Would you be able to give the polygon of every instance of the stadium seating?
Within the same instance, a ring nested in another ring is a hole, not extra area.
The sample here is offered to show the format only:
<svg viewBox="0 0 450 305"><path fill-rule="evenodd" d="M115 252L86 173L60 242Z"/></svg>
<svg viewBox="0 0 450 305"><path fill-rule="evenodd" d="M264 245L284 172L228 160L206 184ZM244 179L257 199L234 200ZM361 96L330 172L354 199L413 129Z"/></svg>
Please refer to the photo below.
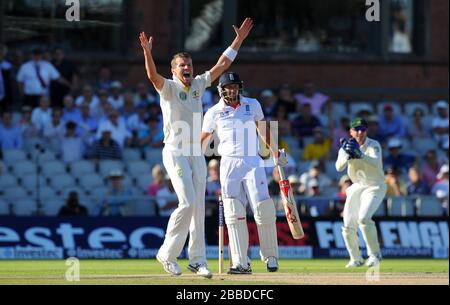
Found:
<svg viewBox="0 0 450 305"><path fill-rule="evenodd" d="M12 150L4 150L3 153L3 161L7 166L18 162L27 160L27 156L25 152L22 150L18 150L14 149Z"/></svg>
<svg viewBox="0 0 450 305"><path fill-rule="evenodd" d="M149 162L143 161L132 161L127 163L127 171L130 176L134 178L138 178L140 175L145 174L151 173L152 168Z"/></svg>
<svg viewBox="0 0 450 305"><path fill-rule="evenodd" d="M437 198L433 196L424 196L418 199L419 201L418 205L419 209L419 215L422 216L442 216L444 213L443 207L441 201Z"/></svg>
<svg viewBox="0 0 450 305"><path fill-rule="evenodd" d="M152 174L146 174L139 176L137 179L137 185L144 195L145 194L146 194L148 190L148 188L150 184L153 180L153 177L150 175Z"/></svg>
<svg viewBox="0 0 450 305"><path fill-rule="evenodd" d="M34 192L37 187L37 175L35 174L31 174L33 175L28 175L21 178L21 186L27 190L28 191ZM39 187L43 188L41 187L47 186L47 180L43 175L39 175Z"/></svg>
<svg viewBox="0 0 450 305"><path fill-rule="evenodd" d="M123 171L124 169L124 165L122 161L110 160L103 160L99 162L99 174L104 178L108 177L111 171L114 170L119 170Z"/></svg>
<svg viewBox="0 0 450 305"><path fill-rule="evenodd" d="M47 216L56 216L58 213L60 209L65 203L65 201L57 198L53 198L53 199L42 200L41 202L42 206L42 212Z"/></svg>
<svg viewBox="0 0 450 305"><path fill-rule="evenodd" d="M145 159L149 162L151 167L152 167L156 164L162 164L162 150L160 149L149 149L145 151Z"/></svg>
<svg viewBox="0 0 450 305"><path fill-rule="evenodd" d="M376 104L377 106L377 114L379 115L383 114L384 107L387 105L391 105L394 111L394 114L399 115L402 113L400 104L398 102L392 101L383 101L385 102L380 102Z"/></svg>
<svg viewBox="0 0 450 305"><path fill-rule="evenodd" d="M423 110L424 115L428 115L429 113L429 108L427 104L423 102L406 102L404 106L404 114L409 117L412 117L414 112L416 108L419 108Z"/></svg>
<svg viewBox="0 0 450 305"><path fill-rule="evenodd" d="M20 198L16 200L15 199L13 206L13 214L17 216L30 216L34 213L35 213L37 208L35 200L28 198Z"/></svg>
<svg viewBox="0 0 450 305"><path fill-rule="evenodd" d="M96 166L95 166L94 162L86 160L81 160L72 163L69 165L70 171L70 172L75 178L79 178L84 175L91 174L95 173Z"/></svg>
<svg viewBox="0 0 450 305"><path fill-rule="evenodd" d="M35 175L37 171L37 167L34 162L30 161L26 160L28 161L23 161L15 163L11 165L12 171L15 175L17 177L23 177L29 175Z"/></svg>
<svg viewBox="0 0 450 305"><path fill-rule="evenodd" d="M156 213L156 205L155 201L150 199L151 198L143 198L142 196L138 199L134 200L130 202L130 213L135 215L148 216L154 216Z"/></svg>
<svg viewBox="0 0 450 305"><path fill-rule="evenodd" d="M6 201L0 198L0 215L9 215L9 203Z"/></svg>
<svg viewBox="0 0 450 305"><path fill-rule="evenodd" d="M61 192L68 188L75 187L76 183L75 184L75 179L71 176L67 174L59 174L49 178L50 182L50 184L57 192Z"/></svg>
<svg viewBox="0 0 450 305"><path fill-rule="evenodd" d="M415 204L415 200L403 197L391 197L387 199L388 207L388 215L391 216L403 216L401 217L414 216L415 214L415 210L416 206Z"/></svg>
<svg viewBox="0 0 450 305"><path fill-rule="evenodd" d="M15 176L8 174L3 174L5 175L0 175L0 196L7 188L11 188L19 186L18 183L17 179Z"/></svg>
<svg viewBox="0 0 450 305"><path fill-rule="evenodd" d="M371 102L357 101L350 103L350 112L352 116L356 116L359 112L363 110L367 110L372 113L374 112L373 106Z"/></svg>
<svg viewBox="0 0 450 305"><path fill-rule="evenodd" d="M138 161L142 159L141 156L141 152L137 149L133 149L127 148L123 150L123 157L124 161L128 162L133 161Z"/></svg>
<svg viewBox="0 0 450 305"><path fill-rule="evenodd" d="M45 177L49 178L53 176L66 173L66 166L63 162L56 160L52 160L54 161L48 161L41 164L41 169L42 173Z"/></svg>
<svg viewBox="0 0 450 305"><path fill-rule="evenodd" d="M79 184L85 191L89 191L94 190L99 187L104 187L105 185L103 178L99 175L95 173L84 175L80 178Z"/></svg>

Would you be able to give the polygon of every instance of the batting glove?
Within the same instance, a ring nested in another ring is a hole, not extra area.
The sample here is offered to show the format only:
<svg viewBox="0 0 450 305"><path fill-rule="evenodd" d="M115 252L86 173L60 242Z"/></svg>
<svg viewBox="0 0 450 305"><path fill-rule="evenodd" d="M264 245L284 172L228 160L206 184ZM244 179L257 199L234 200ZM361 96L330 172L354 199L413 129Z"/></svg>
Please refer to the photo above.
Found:
<svg viewBox="0 0 450 305"><path fill-rule="evenodd" d="M275 166L281 166L283 167L287 165L288 163L287 155L284 149L280 149L279 151L278 149L278 156L274 157L274 160Z"/></svg>

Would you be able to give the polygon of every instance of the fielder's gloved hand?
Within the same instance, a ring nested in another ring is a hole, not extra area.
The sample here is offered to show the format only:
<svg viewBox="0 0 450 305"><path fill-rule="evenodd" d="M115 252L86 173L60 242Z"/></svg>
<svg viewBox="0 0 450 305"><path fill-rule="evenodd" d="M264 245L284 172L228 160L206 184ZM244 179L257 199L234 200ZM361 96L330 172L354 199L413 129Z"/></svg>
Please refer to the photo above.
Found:
<svg viewBox="0 0 450 305"><path fill-rule="evenodd" d="M350 138L344 145L343 148L347 153L350 157L350 159L361 159L363 155L361 151L360 150L358 142L354 138Z"/></svg>
<svg viewBox="0 0 450 305"><path fill-rule="evenodd" d="M287 165L288 163L287 155L284 149L280 149L279 151L278 149L278 156L274 156L274 160L275 166L281 166L283 167Z"/></svg>

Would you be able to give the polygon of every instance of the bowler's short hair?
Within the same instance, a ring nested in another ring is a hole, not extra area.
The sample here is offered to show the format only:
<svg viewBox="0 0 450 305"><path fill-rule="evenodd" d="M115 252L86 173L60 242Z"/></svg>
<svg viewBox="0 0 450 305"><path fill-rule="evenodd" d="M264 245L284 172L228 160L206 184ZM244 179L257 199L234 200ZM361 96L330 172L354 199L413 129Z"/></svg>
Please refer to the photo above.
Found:
<svg viewBox="0 0 450 305"><path fill-rule="evenodd" d="M171 64L171 68L175 68L176 62L176 61L177 58L181 58L192 59L191 55L189 53L185 52L182 52L175 54L172 59Z"/></svg>

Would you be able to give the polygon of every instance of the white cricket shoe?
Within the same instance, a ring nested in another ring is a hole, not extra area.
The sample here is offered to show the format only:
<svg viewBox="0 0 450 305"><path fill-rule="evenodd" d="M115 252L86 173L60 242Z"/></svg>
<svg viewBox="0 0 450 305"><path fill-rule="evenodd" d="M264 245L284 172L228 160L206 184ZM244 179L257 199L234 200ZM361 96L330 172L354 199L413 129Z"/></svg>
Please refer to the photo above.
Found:
<svg viewBox="0 0 450 305"><path fill-rule="evenodd" d="M347 269L360 267L364 265L364 261L362 260L350 260L348 264L344 267L346 268L347 268Z"/></svg>
<svg viewBox="0 0 450 305"><path fill-rule="evenodd" d="M375 255L370 255L366 262L366 266L371 267L379 265L382 257L381 258L381 254L373 254Z"/></svg>
<svg viewBox="0 0 450 305"><path fill-rule="evenodd" d="M212 273L208 268L206 264L202 264L199 263L195 264L189 264L187 268L192 272L196 274L206 278L211 279L213 275Z"/></svg>
<svg viewBox="0 0 450 305"><path fill-rule="evenodd" d="M267 272L276 272L278 269L278 261L276 257L271 256L266 259Z"/></svg>
<svg viewBox="0 0 450 305"><path fill-rule="evenodd" d="M165 271L170 274L177 276L181 275L182 273L181 269L177 263L178 262L172 262L162 258L161 257L157 255L156 257L158 261L162 264Z"/></svg>

